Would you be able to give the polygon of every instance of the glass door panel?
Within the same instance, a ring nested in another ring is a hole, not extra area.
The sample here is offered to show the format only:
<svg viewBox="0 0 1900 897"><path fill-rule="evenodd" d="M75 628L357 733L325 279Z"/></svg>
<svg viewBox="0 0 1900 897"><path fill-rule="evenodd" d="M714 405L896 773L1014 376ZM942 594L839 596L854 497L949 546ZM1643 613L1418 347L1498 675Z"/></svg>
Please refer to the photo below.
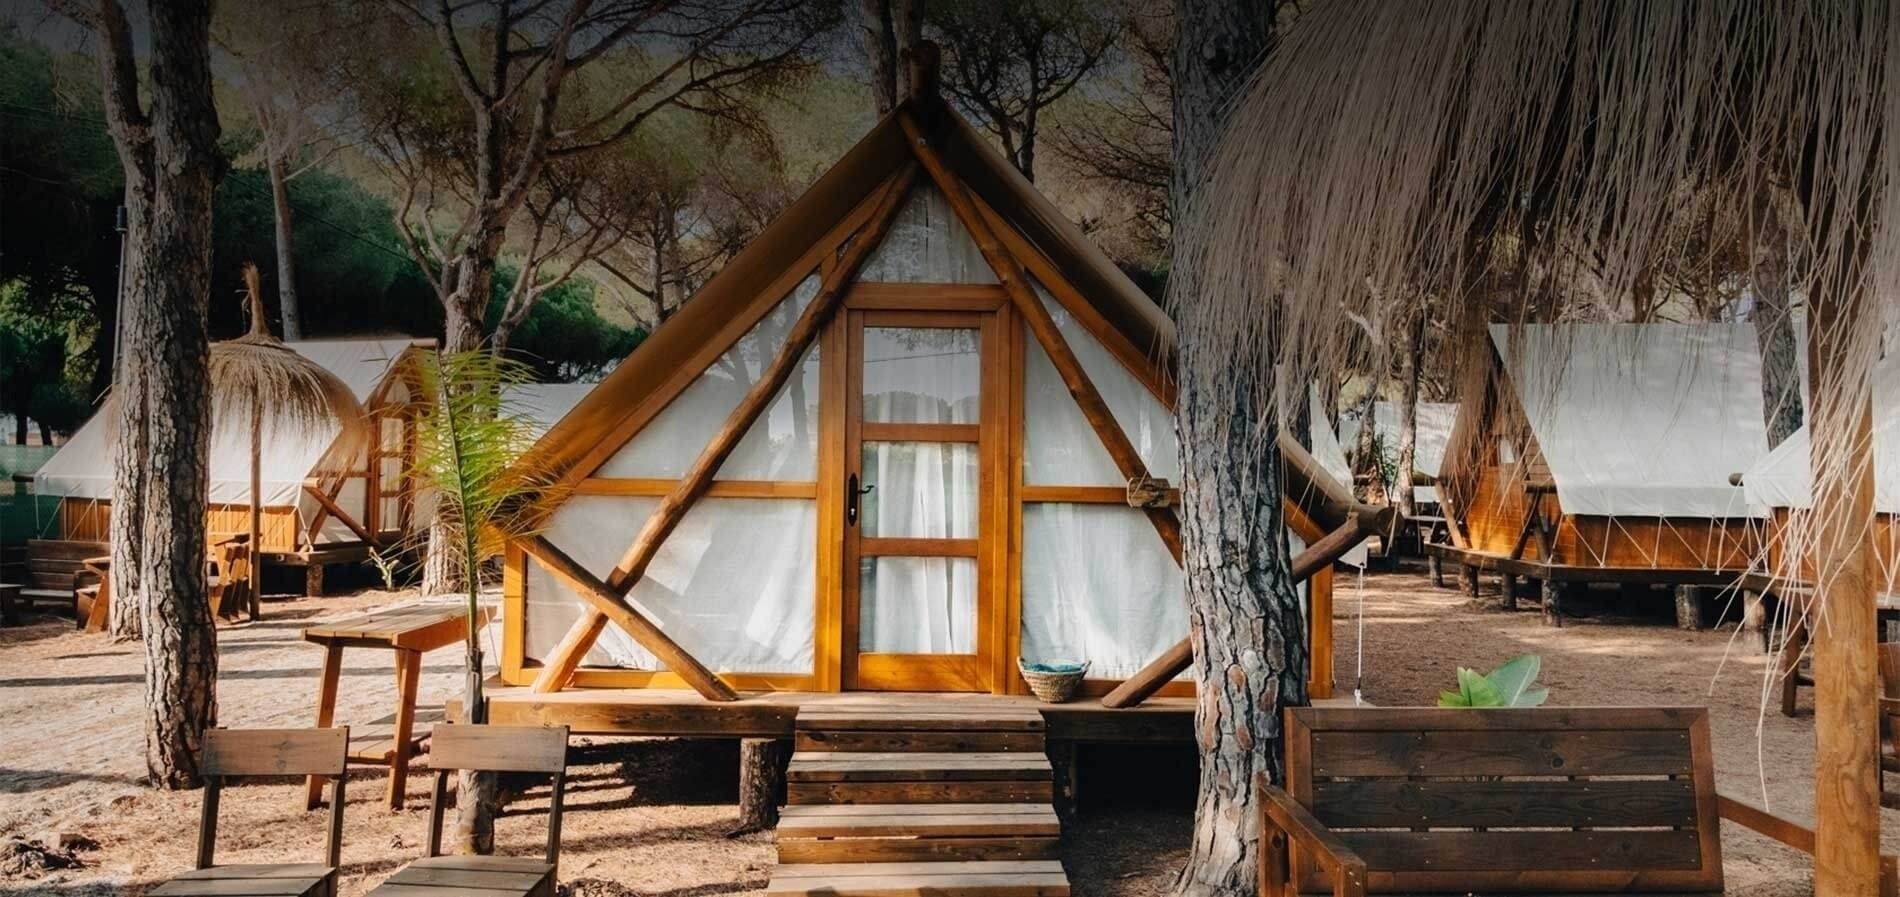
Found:
<svg viewBox="0 0 1900 897"><path fill-rule="evenodd" d="M852 385L848 393L844 582L846 623L845 685L849 688L921 690L988 690L983 613L988 604L982 559L984 484L991 476L984 429L986 384L992 315L970 312L852 311L847 319Z"/></svg>

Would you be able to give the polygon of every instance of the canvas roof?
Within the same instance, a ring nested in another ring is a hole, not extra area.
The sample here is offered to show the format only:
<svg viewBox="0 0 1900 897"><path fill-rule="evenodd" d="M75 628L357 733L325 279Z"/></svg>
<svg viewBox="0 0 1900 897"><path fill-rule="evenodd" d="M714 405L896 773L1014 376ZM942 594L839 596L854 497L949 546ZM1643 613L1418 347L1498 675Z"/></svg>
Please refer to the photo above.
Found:
<svg viewBox="0 0 1900 897"><path fill-rule="evenodd" d="M110 499L112 494L112 464L109 435L113 417L110 401L36 472L34 484L37 494L88 499ZM336 440L340 429L337 425L276 431L267 423L263 434L262 479L263 505L273 507L295 505L303 484ZM291 342L286 345L338 376L361 402L366 402L398 360L416 342L407 338ZM214 504L244 504L249 502L250 443L248 426L214 426L210 452L210 502Z"/></svg>
<svg viewBox="0 0 1900 897"><path fill-rule="evenodd" d="M1900 514L1900 356L1890 355L1876 366L1873 377L1875 508L1878 513ZM1809 508L1813 503L1809 432L1805 425L1744 473L1743 486L1750 502L1769 508Z"/></svg>
<svg viewBox="0 0 1900 897"><path fill-rule="evenodd" d="M1759 515L1740 488L1729 483L1731 473L1748 469L1768 453L1762 409L1761 364L1755 328L1750 324L1492 325L1492 340L1554 481L1564 511L1572 515L1659 516L1710 519Z"/></svg>

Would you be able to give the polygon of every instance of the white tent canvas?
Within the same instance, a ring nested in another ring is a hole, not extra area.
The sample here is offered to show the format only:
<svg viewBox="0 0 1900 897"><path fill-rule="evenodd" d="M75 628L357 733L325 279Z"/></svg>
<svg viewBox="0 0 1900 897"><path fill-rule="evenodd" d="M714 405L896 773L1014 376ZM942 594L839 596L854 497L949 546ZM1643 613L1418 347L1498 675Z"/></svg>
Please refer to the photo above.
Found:
<svg viewBox="0 0 1900 897"><path fill-rule="evenodd" d="M1900 514L1900 357L1889 356L1876 367L1873 378L1875 509L1880 514ZM1744 473L1743 487L1750 502L1761 507L1803 509L1811 507L1813 503L1809 432L1805 425Z"/></svg>
<svg viewBox="0 0 1900 897"><path fill-rule="evenodd" d="M1439 476L1446 449L1461 406L1457 403L1433 403L1421 402L1416 407L1414 466L1416 472L1435 478ZM1373 418L1376 433L1395 457L1400 440L1400 403L1380 401L1374 403ZM1361 424L1358 417L1348 417L1341 420L1339 441L1345 445L1356 444ZM1414 488L1415 501L1437 502L1436 486L1421 485Z"/></svg>
<svg viewBox="0 0 1900 897"><path fill-rule="evenodd" d="M1762 409L1761 362L1753 324L1676 325L1572 325L1493 325L1491 336L1552 477L1564 512L1575 515L1701 518L1714 519L1759 516L1761 512L1728 478L1751 467L1768 453Z"/></svg>
<svg viewBox="0 0 1900 897"><path fill-rule="evenodd" d="M109 401L67 444L36 473L34 484L37 494L75 499L110 500L112 496L111 405ZM269 508L309 505L302 486L335 447L341 428L335 424L312 428L275 428L267 421L263 434L262 477L262 506ZM292 342L286 345L335 374L349 386L359 402L368 402L412 341L406 338L388 339L308 341ZM247 426L214 424L211 440L209 503L216 505L246 505L250 500L250 434ZM320 540L355 537L339 524L325 527ZM360 481L339 496L340 503L361 505Z"/></svg>

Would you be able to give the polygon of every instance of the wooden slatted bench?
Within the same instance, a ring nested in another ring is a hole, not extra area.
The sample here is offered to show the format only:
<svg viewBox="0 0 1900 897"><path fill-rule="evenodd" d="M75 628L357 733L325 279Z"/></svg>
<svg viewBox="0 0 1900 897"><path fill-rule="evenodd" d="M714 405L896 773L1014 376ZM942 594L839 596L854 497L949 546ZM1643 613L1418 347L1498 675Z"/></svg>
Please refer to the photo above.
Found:
<svg viewBox="0 0 1900 897"><path fill-rule="evenodd" d="M1327 891L1341 897L1371 893L1722 893L1720 822L1725 817L1811 854L1813 833L1716 792L1707 711L1702 708L1540 708L1536 709L1292 708L1286 713L1286 788L1257 779L1262 837L1260 880L1263 897ZM1895 861L1884 857L1883 893L1895 894Z"/></svg>

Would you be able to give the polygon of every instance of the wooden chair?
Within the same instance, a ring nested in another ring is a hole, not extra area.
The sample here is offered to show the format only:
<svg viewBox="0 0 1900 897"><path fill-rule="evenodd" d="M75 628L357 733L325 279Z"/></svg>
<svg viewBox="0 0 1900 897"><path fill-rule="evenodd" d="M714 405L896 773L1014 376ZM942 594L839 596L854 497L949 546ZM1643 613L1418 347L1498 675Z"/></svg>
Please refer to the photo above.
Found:
<svg viewBox="0 0 1900 897"><path fill-rule="evenodd" d="M1808 853L1814 850L1813 831L1716 792L1707 711L1702 708L1542 708L1536 709L1294 708L1286 713L1286 789L1256 779L1262 837L1260 895L1270 897L1316 892L1352 897L1372 893L1722 893L1720 822L1724 817ZM1893 895L1899 878L1893 857L1882 857L1882 894Z"/></svg>
<svg viewBox="0 0 1900 897"><path fill-rule="evenodd" d="M199 768L206 781L195 870L166 882L148 893L165 897L211 897L215 895L273 895L277 897L332 897L336 892L336 873L339 862L344 800L343 774L349 735L347 727L319 729L283 730L241 730L215 729L207 731ZM324 864L254 864L215 866L213 860L221 790L225 780L233 777L302 776L313 774L334 776L330 799L331 807Z"/></svg>
<svg viewBox="0 0 1900 897"><path fill-rule="evenodd" d="M215 618L234 619L251 612L250 567L254 560L249 542L248 534L240 534L214 542L210 550L212 569L208 575L210 607Z"/></svg>
<svg viewBox="0 0 1900 897"><path fill-rule="evenodd" d="M449 893L481 894L485 897L551 897L555 895L568 734L567 727L520 727L449 724L438 724L432 729L429 763L435 774L430 807L426 856L405 866L369 893L375 897L427 897ZM442 855L441 846L448 775L458 770L550 774L552 789L548 818L545 860L520 857Z"/></svg>

